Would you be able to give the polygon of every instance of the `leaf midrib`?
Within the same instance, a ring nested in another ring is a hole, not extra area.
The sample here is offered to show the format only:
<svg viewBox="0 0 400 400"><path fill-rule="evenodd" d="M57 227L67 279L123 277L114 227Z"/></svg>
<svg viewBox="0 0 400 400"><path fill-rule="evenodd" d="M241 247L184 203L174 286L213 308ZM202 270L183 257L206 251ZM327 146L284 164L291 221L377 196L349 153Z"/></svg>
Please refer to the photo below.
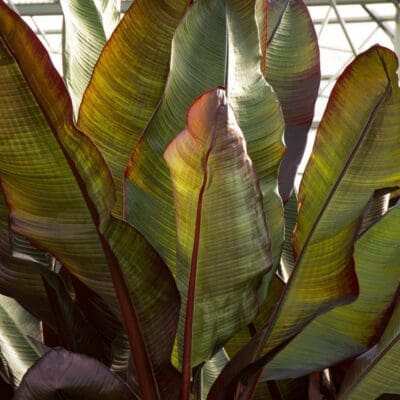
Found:
<svg viewBox="0 0 400 400"><path fill-rule="evenodd" d="M126 284L117 258L102 234L99 229L100 221L100 217L98 212L89 195L86 185L80 176L76 166L61 142L56 128L43 107L32 87L30 80L26 75L19 62L19 58L11 49L6 38L1 35L4 44L6 48L13 57L15 63L29 88L30 92L53 134L81 192L93 222L103 250L104 255L107 261L115 290L121 309L127 331L135 331L135 337L128 336L131 347L132 356L137 368L138 376L142 375L144 379L140 384L140 388L143 396L143 400L154 400L159 398L154 373L142 332L140 328L140 323ZM69 100L66 112L70 117L71 121L67 121L67 129L71 128L78 133L83 136L85 135L75 127L72 121L72 105ZM24 26L23 28L30 37L31 32ZM110 175L110 172L104 162L104 166ZM126 306L130 311L124 312ZM18 28L17 24L15 24L14 31ZM15 19L12 13L10 18ZM6 12L10 12L6 7ZM116 290L118 286L121 290Z"/></svg>
<svg viewBox="0 0 400 400"><path fill-rule="evenodd" d="M260 343L252 357L253 362L257 359L263 348L266 344L270 337L276 322L280 315L283 306L297 275L299 265L313 235L324 213L347 171L363 143L371 126L375 119L380 107L385 100L390 91L390 80L389 80L384 92L372 111L364 127L361 132L360 136L342 170L339 176L321 209L308 235L296 261L291 275L287 284L284 288L278 305L271 317L270 322L266 331L264 339Z"/></svg>
<svg viewBox="0 0 400 400"><path fill-rule="evenodd" d="M215 145L216 137L217 120L221 111L225 106L220 104L215 112L213 123L213 129L211 133L211 140L205 156L203 170L203 179L198 196L195 227L192 253L190 271L185 319L183 353L182 390L182 400L189 400L190 394L191 367L192 351L192 341L195 300L196 279L198 264L198 255L199 251L203 204L206 187L208 182L209 166L209 157Z"/></svg>

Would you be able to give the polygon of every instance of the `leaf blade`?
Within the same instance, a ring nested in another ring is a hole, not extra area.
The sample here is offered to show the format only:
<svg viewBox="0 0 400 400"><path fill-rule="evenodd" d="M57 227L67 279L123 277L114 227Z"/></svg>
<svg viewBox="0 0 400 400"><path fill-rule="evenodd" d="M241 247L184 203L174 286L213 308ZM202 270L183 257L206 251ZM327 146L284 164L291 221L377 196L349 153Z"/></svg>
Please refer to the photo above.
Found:
<svg viewBox="0 0 400 400"><path fill-rule="evenodd" d="M283 119L277 99L261 74L259 67L260 50L257 41L257 29L254 18L254 1L243 2L233 1L217 3L207 0L194 3L174 35L171 70L163 100L135 149L127 169L125 182L126 204L125 212L127 220L141 232L157 250L174 273L176 267L175 252L176 238L172 188L168 169L161 157L163 151L176 134L184 129L186 111L195 99L205 92L215 87L227 85L228 97L247 140L250 156L255 164L263 193L268 227L273 246L274 262L278 261L283 235L283 221L281 201L276 192L276 178L278 166L283 153L281 138L283 130ZM226 52L230 53L230 65L225 56ZM235 48L243 50L243 57Z"/></svg>
<svg viewBox="0 0 400 400"><path fill-rule="evenodd" d="M272 86L276 92L280 102L285 120L285 137L286 151L280 167L279 176L279 189L284 202L290 197L296 172L304 151L308 132L313 118L315 102L317 98L321 75L319 57L319 49L315 29L307 8L302 0L291 0L284 2L267 0L267 17L268 23L267 54L265 60L265 78Z"/></svg>
<svg viewBox="0 0 400 400"><path fill-rule="evenodd" d="M342 385L338 394L338 399L374 399L385 393L400 394L399 376L400 370L397 362L400 350L399 302L397 297L395 308L388 324L381 338L376 346L359 358L354 361L346 374Z"/></svg>
<svg viewBox="0 0 400 400"><path fill-rule="evenodd" d="M101 393L102 398L109 400L117 398L125 400L129 400L138 399L139 397L133 393L125 383L116 376L111 373L102 363L83 355L68 352L61 348L56 348L48 352L39 360L32 367L25 376L14 396L15 400L30 399L36 399L39 397L43 399L54 399L58 397L58 393L62 393L69 398L74 399L81 399L82 395L86 399L98 399L99 393Z"/></svg>
<svg viewBox="0 0 400 400"><path fill-rule="evenodd" d="M63 68L63 76L72 99L75 117L77 116L83 95L101 51L119 21L120 15L114 0L95 0L82 2L78 0L61 0L61 5L64 18L64 25L62 46Z"/></svg>
<svg viewBox="0 0 400 400"><path fill-rule="evenodd" d="M256 384L262 365L268 362L276 352L292 340L312 319L334 307L352 301L358 294L358 283L354 272L353 247L361 220L363 209L368 203L376 188L396 186L398 178L398 143L396 123L398 116L396 104L399 91L396 74L397 60L393 53L379 46L374 46L355 60L346 70L337 83L320 126L312 155L302 182L299 194L300 205L298 223L294 236L295 268L282 295L281 301L270 321L227 366L219 381L224 386L233 385L244 365L248 365L249 373L253 374L250 387ZM352 104L363 105L362 111L356 115L349 113ZM382 169L372 172L374 162L378 162ZM371 71L371 81L365 80L365 71ZM214 387L213 395L218 397L218 382ZM352 131L352 137L345 134ZM265 354L256 362L261 353ZM368 96L364 95L368 86Z"/></svg>
<svg viewBox="0 0 400 400"><path fill-rule="evenodd" d="M269 239L264 218L261 193L253 165L247 153L244 137L237 123L233 112L226 100L224 90L217 88L201 96L189 110L187 118L187 129L181 132L166 149L164 157L170 169L174 187L174 196L177 213L177 267L178 285L183 301L177 338L178 350L183 351L183 367L190 371L191 367L210 357L218 344L223 343L239 329L249 323L257 313L260 299L259 286L268 283L272 264ZM230 230L221 235L221 230L228 219Z"/></svg>
<svg viewBox="0 0 400 400"><path fill-rule="evenodd" d="M101 155L93 143L74 126L72 118L72 106L64 85L51 63L49 56L34 34L19 17L0 1L0 51L2 62L0 71L2 82L6 82L1 96L7 106L0 109L0 113L5 113L9 106L13 111L11 119L1 118L0 126L2 150L6 149L0 160L0 174L2 178L2 188L10 208L12 229L30 240L38 247L49 251L86 285L102 297L110 306L115 314L120 317L119 304L124 307L122 315L131 334L129 340L143 342L141 329L161 335L163 343L171 342L171 347L164 346L160 355L162 362L169 360L173 340L170 336L176 327L179 299L174 281L165 265L148 243L131 227L111 217L111 212L114 202L114 188L111 175ZM157 343L159 339L150 334L145 346L138 346L132 357L151 358L157 365ZM150 361L143 364L138 374L146 374L150 381L154 379ZM135 312L148 315L144 325L140 327L135 320ZM157 388L152 383L140 387L148 394ZM160 330L154 330L152 323L161 324ZM145 299L141 298L141 291L150 293ZM113 281L119 286L115 292ZM46 84L47 91L40 90ZM48 201L49 192L53 197ZM155 294L151 302L151 293ZM137 276L132 277L133 270Z"/></svg>
<svg viewBox="0 0 400 400"><path fill-rule="evenodd" d="M168 73L172 35L185 12L188 0L178 0L174 2L153 0L137 0L130 7L101 54L83 98L79 113L78 125L95 143L101 151L112 172L117 192L117 202L114 208L115 215L121 218L123 203L123 178L126 165L139 137L157 107L163 92Z"/></svg>

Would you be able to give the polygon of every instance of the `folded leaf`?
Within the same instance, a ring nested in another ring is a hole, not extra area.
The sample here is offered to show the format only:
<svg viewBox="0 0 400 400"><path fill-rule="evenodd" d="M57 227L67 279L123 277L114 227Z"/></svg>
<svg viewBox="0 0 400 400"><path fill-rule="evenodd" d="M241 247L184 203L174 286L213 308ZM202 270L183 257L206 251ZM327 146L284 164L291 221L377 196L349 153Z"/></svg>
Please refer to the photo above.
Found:
<svg viewBox="0 0 400 400"><path fill-rule="evenodd" d="M0 175L2 179L2 188L10 208L11 228L16 232L28 238L34 245L51 253L85 284L104 299L117 315L122 315L134 353L133 357L143 368L137 372L149 381L140 388L156 398L154 381L152 368L169 361L176 329L179 306L179 295L172 277L167 268L150 245L131 227L112 218L110 214L114 203L114 188L111 176L97 148L73 124L71 103L62 81L53 67L48 55L34 34L17 15L0 2L0 79L2 83L1 100L4 105L0 110Z"/></svg>
<svg viewBox="0 0 400 400"><path fill-rule="evenodd" d="M190 108L187 118L187 129L181 132L167 147L164 157L170 169L174 188L177 232L177 283L182 299L182 304L177 339L179 355L183 365L196 365L211 357L215 347L224 342L238 330L250 322L259 310L259 288L272 265L269 240L262 205L262 196L254 167L247 153L245 141L232 109L227 103L224 90L217 88L203 95Z"/></svg>
<svg viewBox="0 0 400 400"><path fill-rule="evenodd" d="M217 2L210 0L200 0L193 3L174 35L170 74L163 99L156 113L148 125L131 158L126 177L126 217L149 241L157 250L174 273L176 268L176 231L172 187L168 169L162 157L165 148L177 134L185 128L185 118L188 108L200 95L217 86L225 86L228 100L234 111L239 125L246 139L249 155L253 162L260 183L275 265L279 259L283 237L283 216L281 200L276 192L277 182L277 171L283 152L281 137L283 130L283 119L276 97L264 79L259 69L260 49L257 40L258 35L254 14L254 0Z"/></svg>
<svg viewBox="0 0 400 400"><path fill-rule="evenodd" d="M1 295L0 296L0 364L3 364L8 374L6 377L7 381L15 387L17 387L28 368L40 357L39 353L31 343L27 336L31 336L39 339L41 331L40 328L40 322L20 306L14 299Z"/></svg>
<svg viewBox="0 0 400 400"><path fill-rule="evenodd" d="M57 348L48 352L39 360L35 363L25 376L14 396L14 400L55 400L61 397L73 400L83 399L88 400L113 400L117 399L122 400L132 400L139 399L120 378L114 375L102 364L96 360L80 354L71 353L61 348Z"/></svg>
<svg viewBox="0 0 400 400"><path fill-rule="evenodd" d="M88 1L76 0L61 0L60 3L62 8L64 20L63 40L62 43L63 47L62 51L63 61L63 76L71 96L75 115L77 115L83 94L90 79L95 65L101 51L118 23L120 18L120 14L115 0L92 0Z"/></svg>
<svg viewBox="0 0 400 400"><path fill-rule="evenodd" d="M338 399L342 400L346 399L351 400L361 399L364 400L375 399L380 395L385 393L400 394L400 366L398 362L400 355L400 303L398 298L397 303L389 322L382 336L376 346L353 362L346 374L338 394Z"/></svg>
<svg viewBox="0 0 400 400"><path fill-rule="evenodd" d="M130 156L139 137L159 103L167 80L171 50L172 36L187 7L188 0L136 0L128 10L101 54L83 98L79 113L78 125L98 146L111 170L115 182L117 201L114 210L115 216L122 216L123 196L123 175Z"/></svg>
<svg viewBox="0 0 400 400"><path fill-rule="evenodd" d="M254 372L271 358L270 352L290 341L314 318L334 307L351 302L358 294L358 283L354 271L353 248L361 222L363 211L376 188L397 186L399 179L399 142L398 138L399 116L399 91L396 74L397 58L391 51L376 46L359 56L345 71L336 85L319 128L311 159L304 174L298 197L299 207L297 224L293 239L295 258L295 266L279 304L269 322L235 358L228 364L219 381L223 386L232 385L241 370L262 356L254 367ZM214 396L223 392L216 381ZM257 374L252 376L249 388L257 381ZM357 113L349 112L356 107Z"/></svg>
<svg viewBox="0 0 400 400"><path fill-rule="evenodd" d="M382 219L366 231L362 237L356 242L354 255L357 275L360 287L360 294L356 301L349 305L336 308L329 312L316 318L283 350L264 368L264 377L268 379L302 375L316 370L320 370L366 351L376 340L379 333L386 322L386 316L398 288L400 273L400 249L398 245L398 240L400 233L400 207L398 206L386 214Z"/></svg>
<svg viewBox="0 0 400 400"><path fill-rule="evenodd" d="M267 10L267 25L268 31L265 64L265 77L275 91L281 104L285 122L285 136L286 152L281 164L279 172L279 189L284 202L288 200L292 191L297 169L303 155L307 139L307 134L313 119L315 102L317 98L321 75L320 71L319 48L314 26L307 8L302 0L262 0Z"/></svg>

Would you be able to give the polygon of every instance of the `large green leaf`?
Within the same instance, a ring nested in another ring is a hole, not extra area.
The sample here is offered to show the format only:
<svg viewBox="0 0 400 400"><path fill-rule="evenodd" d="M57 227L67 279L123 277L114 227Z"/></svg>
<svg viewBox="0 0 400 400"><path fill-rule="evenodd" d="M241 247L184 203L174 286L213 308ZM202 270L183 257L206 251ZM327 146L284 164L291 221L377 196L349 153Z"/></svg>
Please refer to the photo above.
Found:
<svg viewBox="0 0 400 400"><path fill-rule="evenodd" d="M321 75L320 71L319 50L315 29L307 8L302 0L262 0L262 3L269 3L263 7L267 9L267 27L268 31L266 48L265 67L265 77L277 94L280 102L285 120L285 136L286 152L281 164L279 174L279 189L285 203L288 199L292 189L297 169L304 151L307 139L307 134L313 118L315 102L317 98Z"/></svg>
<svg viewBox="0 0 400 400"><path fill-rule="evenodd" d="M27 336L30 336L40 340L40 322L20 306L14 299L0 295L0 361L4 366L8 374L5 378L16 388L27 370L40 356L37 350L31 343Z"/></svg>
<svg viewBox="0 0 400 400"><path fill-rule="evenodd" d="M278 303L285 286L285 284L276 272L271 278L268 288L268 296L260 306L259 312L256 318L250 324L239 331L225 344L225 349L230 358L231 358L241 350L251 339L256 333L260 329L265 325L265 321L268 321L276 307Z"/></svg>
<svg viewBox="0 0 400 400"><path fill-rule="evenodd" d="M385 330L377 345L357 359L353 363L349 368L345 376L338 395L338 399L342 400L346 399L351 400L372 400L385 393L400 394L400 367L399 363L400 351L400 303L398 297L395 309Z"/></svg>
<svg viewBox="0 0 400 400"><path fill-rule="evenodd" d="M77 115L83 94L91 77L93 70L101 51L120 19L120 14L115 0L60 0L64 18L63 41L62 55L63 57L63 76L71 96L75 115Z"/></svg>
<svg viewBox="0 0 400 400"><path fill-rule="evenodd" d="M355 356L367 350L375 341L385 322L386 316L397 290L400 278L400 250L398 243L400 232L400 207L398 206L386 214L381 220L374 225L356 242L354 255L357 274L360 287L360 294L356 301L349 305L336 308L329 312L316 318L283 350L267 365L264 371L264 378L274 378L301 375L325 368L341 361Z"/></svg>
<svg viewBox="0 0 400 400"><path fill-rule="evenodd" d="M187 127L167 147L164 157L170 169L173 183L177 226L177 283L182 299L182 304L177 339L179 356L184 368L196 365L209 358L218 344L223 343L242 327L250 323L257 313L259 305L259 286L269 281L265 277L272 265L270 246L262 205L262 196L255 171L247 152L244 136L238 125L232 109L227 103L224 90L217 88L203 95L191 107L187 116Z"/></svg>
<svg viewBox="0 0 400 400"><path fill-rule="evenodd" d="M152 244L174 272L176 263L176 231L172 187L168 169L161 156L166 147L179 132L184 129L186 112L195 99L205 92L217 86L226 87L228 100L234 110L238 123L246 138L248 149L260 182L269 233L271 239L274 262L278 263L283 236L283 220L281 200L276 191L278 166L283 153L281 138L283 130L283 119L277 99L260 72L260 47L257 40L258 35L254 14L254 0L238 1L199 0L194 2L174 35L170 73L163 100L136 147L127 170L126 189L126 217Z"/></svg>
<svg viewBox="0 0 400 400"><path fill-rule="evenodd" d="M318 130L313 152L302 181L299 194L299 215L293 239L295 264L292 274L283 293L279 304L269 322L227 366L215 388L213 395L217 396L224 391L218 385L226 386L233 385L239 371L262 356L253 369L258 369L271 358L271 351L291 340L315 317L338 305L349 303L358 293L358 283L354 272L353 248L361 221L363 210L377 188L397 186L399 182L399 90L397 80L397 58L391 51L376 46L357 57L337 82ZM256 381L257 375L253 375L249 389ZM357 108L357 113L350 111Z"/></svg>
<svg viewBox="0 0 400 400"><path fill-rule="evenodd" d="M62 398L73 400L83 399L88 400L95 400L99 399L106 400L136 400L140 398L133 392L129 388L123 381L109 371L108 368L96 360L80 354L71 353L61 348L57 348L48 352L37 362L32 367L27 373L15 394L14 400L56 400Z"/></svg>
<svg viewBox="0 0 400 400"><path fill-rule="evenodd" d="M133 357L142 367L137 373L144 379L153 380L153 370L163 370L162 365L168 364L175 334L179 307L179 295L172 277L166 266L142 236L128 225L111 217L111 212L114 202L114 188L111 176L99 152L90 140L74 127L72 116L72 106L64 85L40 42L26 24L2 2L0 2L0 79L2 83L0 117L0 172L3 192L10 207L11 228L15 232L27 237L34 245L49 252L91 289L102 297L119 316L119 305L134 353ZM151 392L155 384L148 382L142 388L144 398L159 396Z"/></svg>
<svg viewBox="0 0 400 400"><path fill-rule="evenodd" d="M114 179L117 193L117 202L114 208L115 215L122 216L124 170L134 147L149 119L155 111L162 95L168 75L172 36L187 7L188 0L136 0L127 12L104 49L98 61L80 107L78 125L98 146L110 168Z"/></svg>

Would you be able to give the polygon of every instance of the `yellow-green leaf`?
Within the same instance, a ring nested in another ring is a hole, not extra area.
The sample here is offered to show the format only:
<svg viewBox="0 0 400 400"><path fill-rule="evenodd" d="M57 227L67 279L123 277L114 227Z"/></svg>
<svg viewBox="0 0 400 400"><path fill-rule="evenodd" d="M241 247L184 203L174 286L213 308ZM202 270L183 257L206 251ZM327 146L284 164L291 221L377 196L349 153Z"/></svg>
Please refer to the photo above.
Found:
<svg viewBox="0 0 400 400"><path fill-rule="evenodd" d="M277 192L277 171L283 152L281 138L283 131L283 119L278 101L261 74L259 62L261 56L254 13L254 0L232 0L226 1L199 0L194 3L179 26L174 37L170 73L163 100L136 147L127 170L125 211L127 220L135 226L157 250L174 273L176 264L176 231L172 189L169 171L162 157L164 149L185 126L185 118L188 108L201 94L218 86L226 87L228 100L234 111L239 125L245 136L250 157L253 162L260 183L269 234L271 239L274 264L278 263L283 237L283 216L281 200Z"/></svg>
<svg viewBox="0 0 400 400"><path fill-rule="evenodd" d="M233 110L227 103L224 90L218 88L203 95L190 108L187 118L187 129L181 132L167 147L164 157L170 169L173 183L177 226L177 283L182 300L177 340L180 358L185 363L196 365L211 357L215 348L252 320L258 312L260 299L259 290L262 283L267 284L266 275L272 265L270 246L262 205L262 196L253 164L248 155L244 137L237 123Z"/></svg>
<svg viewBox="0 0 400 400"><path fill-rule="evenodd" d="M101 54L83 98L79 113L78 125L98 146L111 170L115 184L117 196L117 202L114 208L115 215L121 218L123 202L123 178L126 165L139 137L159 103L165 87L169 69L172 36L187 7L188 0L136 0L128 10Z"/></svg>

